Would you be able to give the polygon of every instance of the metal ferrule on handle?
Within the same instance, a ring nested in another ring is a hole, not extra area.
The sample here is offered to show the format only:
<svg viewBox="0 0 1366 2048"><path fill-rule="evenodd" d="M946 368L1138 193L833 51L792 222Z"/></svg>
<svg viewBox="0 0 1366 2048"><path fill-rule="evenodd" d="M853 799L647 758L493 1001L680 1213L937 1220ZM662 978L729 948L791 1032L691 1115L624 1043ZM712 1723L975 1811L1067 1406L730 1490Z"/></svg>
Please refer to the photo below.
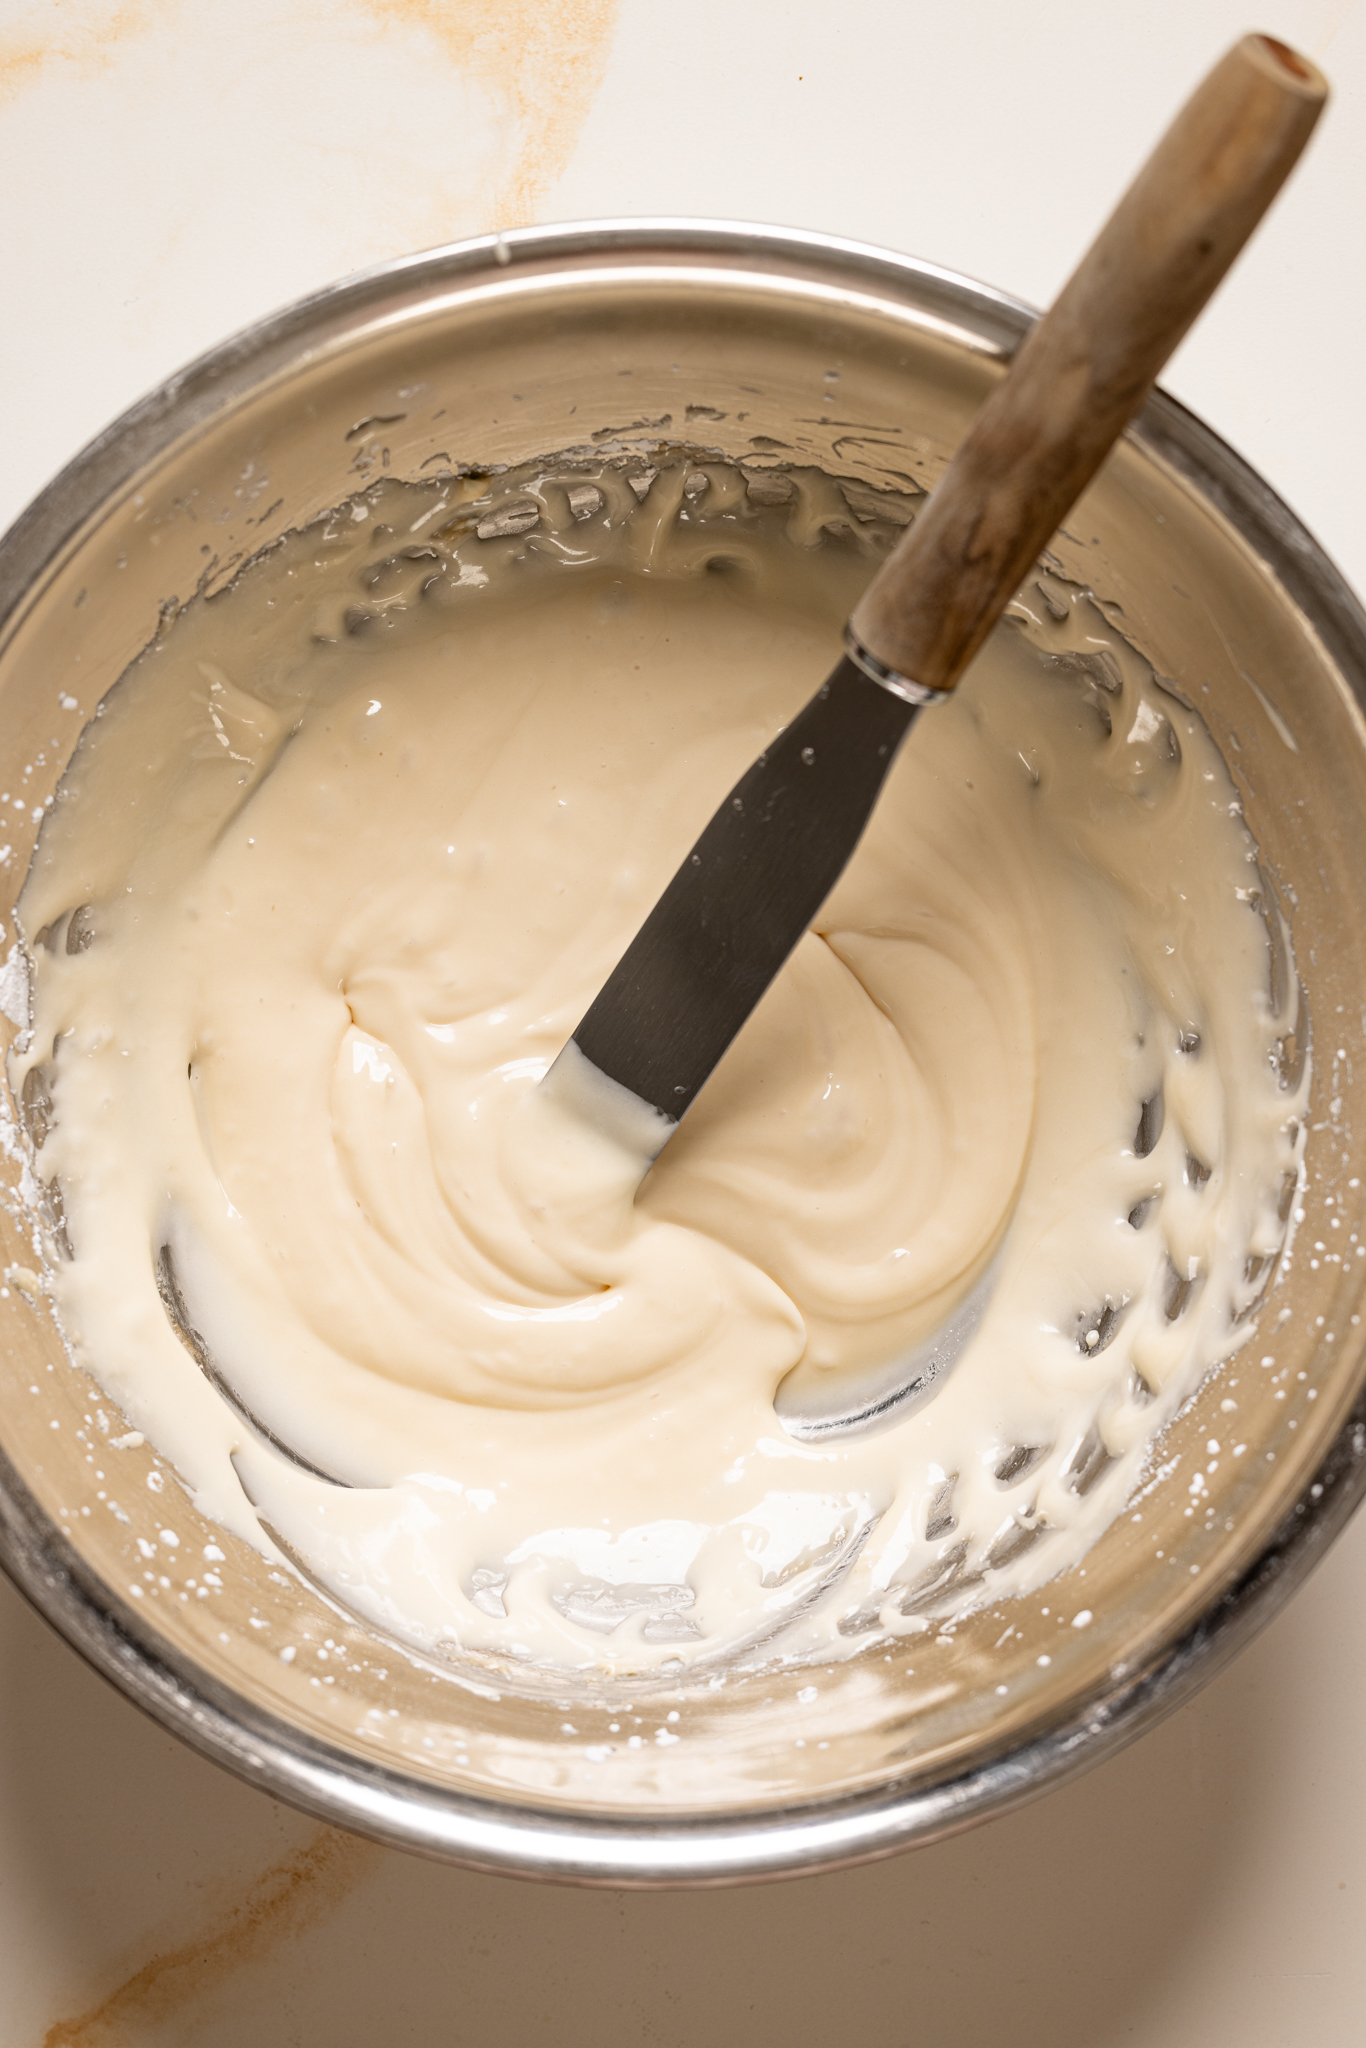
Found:
<svg viewBox="0 0 1366 2048"><path fill-rule="evenodd" d="M849 621L844 628L843 639L846 654L864 676L903 701L919 708L945 700L950 693L947 689L924 685L884 663L864 645Z"/></svg>

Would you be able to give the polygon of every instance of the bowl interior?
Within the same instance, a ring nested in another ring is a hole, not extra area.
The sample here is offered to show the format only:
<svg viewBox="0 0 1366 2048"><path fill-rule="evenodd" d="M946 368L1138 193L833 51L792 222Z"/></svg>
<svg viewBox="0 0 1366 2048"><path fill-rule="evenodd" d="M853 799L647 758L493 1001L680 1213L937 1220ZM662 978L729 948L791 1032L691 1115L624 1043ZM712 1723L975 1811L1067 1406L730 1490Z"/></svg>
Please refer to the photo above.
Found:
<svg viewBox="0 0 1366 2048"><path fill-rule="evenodd" d="M1354 1146L1364 1022L1366 879L1356 848L1366 801L1366 733L1357 699L1366 667L1358 615L1309 540L1203 431L1158 399L1074 512L1055 553L1205 717L1232 771L1263 858L1289 912L1316 1043L1307 1184L1296 1245L1237 1361L1241 1453L1207 1477L1216 1515L1189 1516L1189 1482L1210 1434L1228 1435L1217 1374L1170 1428L1141 1526L1121 1515L1071 1578L1011 1606L1012 1639L996 1607L888 1657L882 1643L838 1669L735 1672L722 1684L659 1679L637 1687L526 1686L483 1668L444 1668L401 1649L199 1517L172 1471L65 1354L43 1293L17 1112L7 1140L0 1331L0 1449L8 1562L53 1620L136 1698L213 1754L329 1817L434 1851L494 1865L640 1880L751 1873L869 1852L944 1824L931 1788L979 1781L987 1804L1014 1795L1000 1760L1034 1756L1041 1739L1103 1720L1108 1702L1159 1665L1252 1565L1313 1482L1362 1387L1363 1202ZM915 265L797 237L640 231L512 237L510 263L479 246L401 264L296 309L188 372L89 450L14 531L0 561L11 608L0 649L0 914L7 942L38 824L87 719L133 657L192 594L221 587L260 548L385 477L468 495L471 476L556 450L643 451L664 462L701 448L757 470L809 463L871 488L928 488L995 378L1025 316L999 298ZM7 1045L26 1020L14 968L0 982ZM796 1692L815 1683L800 1750L790 1740ZM222 1586L202 1591L203 1546L217 1544ZM179 1564L156 1546L173 1507ZM1085 1631L1056 1624L1085 1606L1095 1618Z"/></svg>

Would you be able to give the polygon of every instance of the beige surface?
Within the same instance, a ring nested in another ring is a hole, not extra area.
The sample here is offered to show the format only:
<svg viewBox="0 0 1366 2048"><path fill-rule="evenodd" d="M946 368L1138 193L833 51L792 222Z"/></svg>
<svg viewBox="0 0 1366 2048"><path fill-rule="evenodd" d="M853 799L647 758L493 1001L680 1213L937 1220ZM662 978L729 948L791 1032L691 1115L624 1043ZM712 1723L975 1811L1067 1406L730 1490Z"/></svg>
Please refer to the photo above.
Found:
<svg viewBox="0 0 1366 2048"><path fill-rule="evenodd" d="M973 1836L872 1869L741 1895L628 1897L541 1890L440 1870L324 1834L190 1757L86 1673L0 1583L0 2048L267 2048L465 2043L824 2043L1186 2048L1360 2041L1366 1799L1357 1734L1366 1669L1364 1522L1269 1635L1185 1713L1087 1780ZM879 240L1047 298L1182 91L1248 20L1244 0L979 0L952 9L923 1L707 0L292 0L0 0L0 247L12 315L0 336L0 520L10 517L87 435L190 354L298 292L382 255L517 220L668 211L772 218ZM1339 96L1307 166L1167 380L1271 477L1361 585L1366 585L1366 410L1358 375L1366 302L1366 0L1282 0L1258 24L1302 43L1332 74Z"/></svg>
<svg viewBox="0 0 1366 2048"><path fill-rule="evenodd" d="M21 2048L319 2048L543 2042L556 2048L761 2048L840 2041L866 2048L1120 2048L1282 2048L1291 2042L1342 2048L1361 2039L1366 1920L1366 1802L1357 1735L1366 1668L1359 1590L1366 1570L1366 1522L1359 1522L1308 1588L1260 1642L1189 1707L1107 1766L1025 1810L951 1842L852 1872L739 1892L634 1895L560 1890L437 1868L318 1829L192 1757L89 1674L0 1585L0 1982L7 1986L0 2040Z"/></svg>
<svg viewBox="0 0 1366 2048"><path fill-rule="evenodd" d="M1304 166L1164 380L1274 480L1359 585L1366 584L1366 543L1356 483L1366 456L1366 412L1357 375L1366 309L1366 0L1277 0L1262 11L1240 0L990 0L945 7L930 0L685 0L67 0L0 0L0 259L26 313L0 335L4 428L0 521L8 520L75 449L136 395L236 327L348 270L396 253L522 221L668 212L773 221L867 239L929 258L1046 303L1185 94L1229 42L1256 25L1301 45L1329 74L1336 95Z"/></svg>

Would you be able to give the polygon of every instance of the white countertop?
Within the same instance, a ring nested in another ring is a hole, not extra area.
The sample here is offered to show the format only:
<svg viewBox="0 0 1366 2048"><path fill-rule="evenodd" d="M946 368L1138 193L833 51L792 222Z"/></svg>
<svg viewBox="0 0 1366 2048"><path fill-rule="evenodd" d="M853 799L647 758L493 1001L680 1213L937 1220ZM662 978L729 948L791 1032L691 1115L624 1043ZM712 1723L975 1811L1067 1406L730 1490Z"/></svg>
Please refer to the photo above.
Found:
<svg viewBox="0 0 1366 2048"><path fill-rule="evenodd" d="M222 335L334 276L398 252L519 222L663 212L773 220L881 242L980 276L1039 303L1048 299L1183 92L1238 32L1260 25L1309 51L1335 80L1338 98L1293 185L1164 381L1260 468L1365 590L1366 0L1283 0L1257 25L1226 0L853 0L844 7L791 0L177 0L0 0L0 238L7 318L0 333L0 526L114 413ZM1366 1521L1359 1522L1284 1616L1194 1703L1116 1760L1004 1821L876 1867L740 1893L632 1895L541 1888L441 1869L323 1830L195 1759L87 1672L0 1580L0 2048L405 2048L409 2042L744 2048L793 2043L1114 2048L1347 2048L1365 2035L1366 1775L1358 1759L1359 1700L1366 1689Z"/></svg>

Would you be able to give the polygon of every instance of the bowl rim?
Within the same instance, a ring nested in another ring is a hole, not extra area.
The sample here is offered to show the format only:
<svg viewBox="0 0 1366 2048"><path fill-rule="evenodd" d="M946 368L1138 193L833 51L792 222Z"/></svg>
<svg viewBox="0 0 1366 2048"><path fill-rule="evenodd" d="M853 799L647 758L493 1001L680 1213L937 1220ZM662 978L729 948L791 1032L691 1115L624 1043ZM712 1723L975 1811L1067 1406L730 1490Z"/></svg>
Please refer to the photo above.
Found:
<svg viewBox="0 0 1366 2048"><path fill-rule="evenodd" d="M1140 1674L1112 1679L1081 1698L1066 1718L1006 1753L926 1787L907 1775L816 1801L684 1818L585 1814L474 1796L332 1748L209 1676L167 1644L97 1576L40 1506L7 1454L0 1448L0 1564L32 1605L86 1661L165 1728L248 1782L324 1820L405 1850L501 1874L626 1888L730 1884L848 1865L940 1839L1047 1791L1122 1747L1190 1697L1270 1621L1323 1555L1366 1493L1366 1393L1364 1389L1298 1500L1241 1577ZM937 265L840 237L736 222L680 218L630 218L509 230L389 260L310 294L242 330L157 386L75 455L0 540L0 633L83 527L168 448L330 339L340 340L400 295L418 306L443 292L506 279L517 263L705 262L827 280L846 292L863 287L910 303L988 357L1006 358L1038 315L1020 300ZM1293 512L1219 436L1160 389L1150 397L1129 434L1215 507L1296 604L1366 710L1366 612L1334 565Z"/></svg>

